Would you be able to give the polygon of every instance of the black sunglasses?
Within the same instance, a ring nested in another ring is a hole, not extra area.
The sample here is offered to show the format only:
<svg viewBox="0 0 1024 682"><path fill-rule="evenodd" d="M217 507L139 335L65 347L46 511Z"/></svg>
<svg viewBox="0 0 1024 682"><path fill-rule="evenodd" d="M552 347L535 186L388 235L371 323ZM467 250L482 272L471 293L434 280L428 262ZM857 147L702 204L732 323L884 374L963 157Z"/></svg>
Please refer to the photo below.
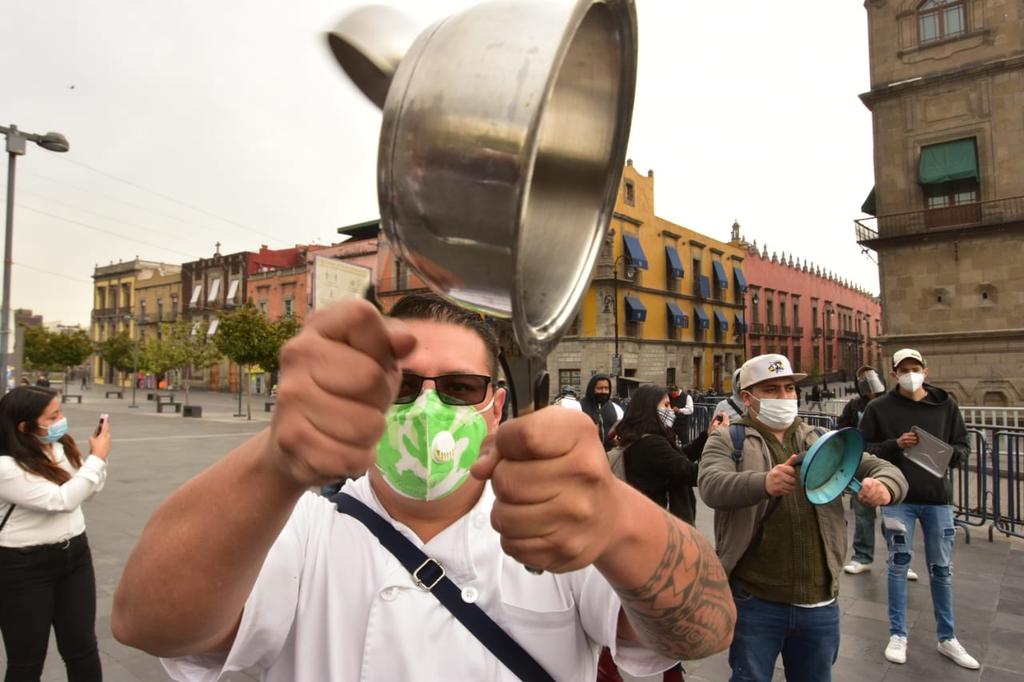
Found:
<svg viewBox="0 0 1024 682"><path fill-rule="evenodd" d="M444 404L463 406L476 405L485 399L491 380L490 376L470 374L450 374L439 376L427 377L412 373L404 372L398 395L394 402L396 404L408 404L414 402L420 395L424 381L433 380L439 397Z"/></svg>

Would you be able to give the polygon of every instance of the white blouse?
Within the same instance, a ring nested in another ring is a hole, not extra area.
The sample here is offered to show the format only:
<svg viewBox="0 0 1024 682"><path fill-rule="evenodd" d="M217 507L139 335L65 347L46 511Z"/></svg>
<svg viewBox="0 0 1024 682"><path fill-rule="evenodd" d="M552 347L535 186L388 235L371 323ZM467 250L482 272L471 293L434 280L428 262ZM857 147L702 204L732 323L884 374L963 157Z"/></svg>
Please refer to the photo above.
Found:
<svg viewBox="0 0 1024 682"><path fill-rule="evenodd" d="M52 456L56 464L73 476L68 481L60 485L22 469L12 456L0 455L0 520L6 515L12 503L16 506L0 534L0 547L22 547L63 542L84 532L85 524L81 504L103 488L106 478L107 461L95 455L89 455L77 471L68 460L60 443L54 443Z"/></svg>

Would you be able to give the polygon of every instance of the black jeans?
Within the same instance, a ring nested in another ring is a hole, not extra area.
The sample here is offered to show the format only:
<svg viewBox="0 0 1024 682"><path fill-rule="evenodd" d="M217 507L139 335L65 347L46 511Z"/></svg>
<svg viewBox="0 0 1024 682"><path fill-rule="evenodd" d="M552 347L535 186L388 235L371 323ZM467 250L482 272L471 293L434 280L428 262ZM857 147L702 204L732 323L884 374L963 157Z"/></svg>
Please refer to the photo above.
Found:
<svg viewBox="0 0 1024 682"><path fill-rule="evenodd" d="M54 629L59 652L65 663L68 682L94 682L103 679L95 634L96 591L94 570L87 538L84 533L66 543L28 548L0 548L0 623L8 664L4 682L38 681L41 677L47 650L50 627Z"/></svg>

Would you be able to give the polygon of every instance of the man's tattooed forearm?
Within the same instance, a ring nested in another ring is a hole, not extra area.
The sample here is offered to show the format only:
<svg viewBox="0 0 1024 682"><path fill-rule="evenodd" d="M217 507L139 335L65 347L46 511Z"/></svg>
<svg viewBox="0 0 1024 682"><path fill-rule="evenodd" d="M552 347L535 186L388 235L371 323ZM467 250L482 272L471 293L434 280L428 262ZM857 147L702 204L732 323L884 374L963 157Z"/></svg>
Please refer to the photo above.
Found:
<svg viewBox="0 0 1024 682"><path fill-rule="evenodd" d="M709 542L693 528L665 513L667 541L663 557L647 581L637 588L618 591L627 617L644 644L670 657L681 659L698 659L720 651L729 640L735 620L735 611L726 576Z"/></svg>

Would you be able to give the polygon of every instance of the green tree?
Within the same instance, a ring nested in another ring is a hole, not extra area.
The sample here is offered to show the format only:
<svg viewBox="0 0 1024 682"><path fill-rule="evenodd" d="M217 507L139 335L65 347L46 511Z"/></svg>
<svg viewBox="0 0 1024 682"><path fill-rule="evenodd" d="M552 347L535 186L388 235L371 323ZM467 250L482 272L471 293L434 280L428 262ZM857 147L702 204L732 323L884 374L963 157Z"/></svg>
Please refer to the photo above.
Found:
<svg viewBox="0 0 1024 682"><path fill-rule="evenodd" d="M271 323L252 303L248 303L229 314L222 316L218 329L214 337L214 342L222 353L245 370L246 375L255 366L266 362L277 353L272 350L280 347L279 334L285 333L286 329ZM245 380L247 418L251 420L251 382Z"/></svg>
<svg viewBox="0 0 1024 682"><path fill-rule="evenodd" d="M151 338L142 343L139 352L139 365L142 370L157 375L165 374L171 370L181 368L186 364L179 349L166 334L167 332L163 328L157 338Z"/></svg>
<svg viewBox="0 0 1024 682"><path fill-rule="evenodd" d="M122 382L125 374L134 370L134 359L135 345L128 333L122 331L99 343L99 354L106 363L122 375Z"/></svg>
<svg viewBox="0 0 1024 682"><path fill-rule="evenodd" d="M281 347L301 330L301 324L293 316L287 316L270 323L271 330L265 350L265 357L259 362L260 366L270 374L275 375L280 369L280 353Z"/></svg>
<svg viewBox="0 0 1024 682"><path fill-rule="evenodd" d="M51 333L41 326L25 326L23 360L26 369L37 370L52 370L56 365L51 346Z"/></svg>
<svg viewBox="0 0 1024 682"><path fill-rule="evenodd" d="M204 369L218 363L222 356L219 350L208 335L208 324L200 321L190 322L182 319L168 324L161 325L163 338L169 345L167 353L178 360L185 388L185 405L189 405L189 396L192 372L197 369Z"/></svg>
<svg viewBox="0 0 1024 682"><path fill-rule="evenodd" d="M64 395L68 392L67 385L70 368L80 365L95 351L95 346L87 332L81 329L77 329L73 331L55 333L51 335L50 346L53 359L57 366L63 370L64 386Z"/></svg>

